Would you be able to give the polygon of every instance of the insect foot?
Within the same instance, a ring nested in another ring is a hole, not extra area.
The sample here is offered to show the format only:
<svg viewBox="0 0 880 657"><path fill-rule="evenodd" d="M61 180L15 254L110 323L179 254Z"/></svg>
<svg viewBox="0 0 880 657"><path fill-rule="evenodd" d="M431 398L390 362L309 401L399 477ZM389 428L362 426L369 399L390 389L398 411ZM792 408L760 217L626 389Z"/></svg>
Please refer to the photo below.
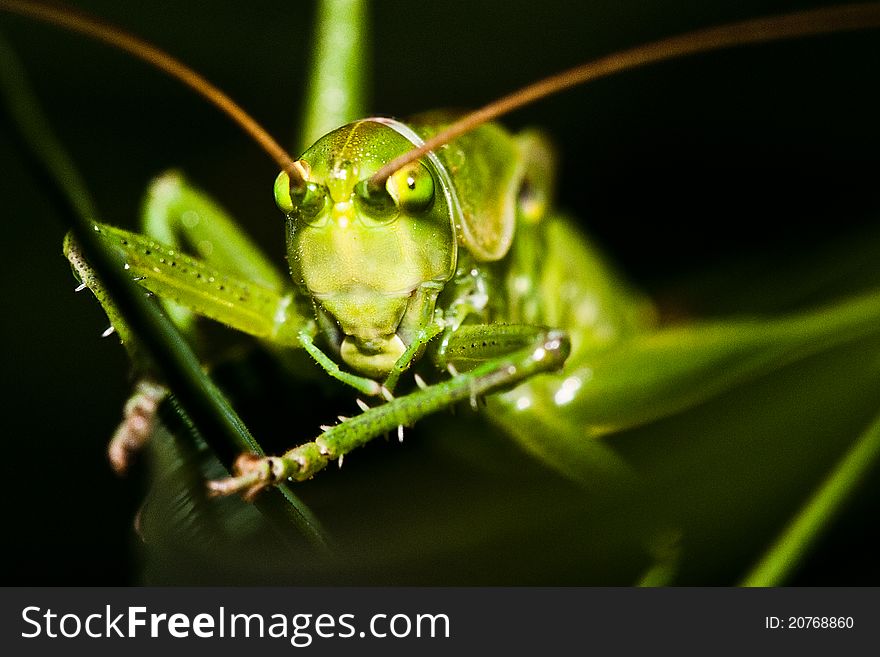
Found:
<svg viewBox="0 0 880 657"><path fill-rule="evenodd" d="M276 471L278 459L271 457L262 457L255 454L246 453L239 456L233 466L234 476L225 479L208 482L208 488L211 496L223 496L239 493L247 500L252 500L260 491L276 482L281 475Z"/></svg>
<svg viewBox="0 0 880 657"><path fill-rule="evenodd" d="M114 434L108 446L108 457L115 472L120 475L125 473L130 465L133 455L142 449L152 434L159 405L168 392L165 387L148 380L142 380L137 383L134 392L125 405L123 412L123 419Z"/></svg>
<svg viewBox="0 0 880 657"><path fill-rule="evenodd" d="M241 494L245 500L250 501L262 490L290 479L301 481L311 478L315 473L325 468L331 459L327 451L316 442L310 442L293 449L282 456L263 457L253 454L241 454L233 465L233 476L224 479L211 481L207 484L211 496L222 496Z"/></svg>

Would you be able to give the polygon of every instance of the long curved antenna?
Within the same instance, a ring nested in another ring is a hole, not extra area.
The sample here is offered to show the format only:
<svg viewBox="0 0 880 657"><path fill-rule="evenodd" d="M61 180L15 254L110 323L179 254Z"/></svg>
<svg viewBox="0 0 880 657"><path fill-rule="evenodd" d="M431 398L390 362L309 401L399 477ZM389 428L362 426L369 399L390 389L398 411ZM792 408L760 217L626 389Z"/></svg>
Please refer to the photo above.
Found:
<svg viewBox="0 0 880 657"><path fill-rule="evenodd" d="M556 74L509 94L458 120L423 144L394 159L377 171L368 181L371 189L381 188L389 176L402 167L422 157L429 152L485 123L530 103L575 86L641 66L695 54L737 46L851 30L880 27L880 3L854 4L748 20L700 30L660 40L618 52Z"/></svg>
<svg viewBox="0 0 880 657"><path fill-rule="evenodd" d="M20 15L65 28L118 48L164 72L193 90L232 119L240 127L289 175L292 188L302 187L306 173L301 163L293 159L263 127L226 94L198 73L161 49L123 30L80 12L31 1L15 0L0 0L0 10Z"/></svg>

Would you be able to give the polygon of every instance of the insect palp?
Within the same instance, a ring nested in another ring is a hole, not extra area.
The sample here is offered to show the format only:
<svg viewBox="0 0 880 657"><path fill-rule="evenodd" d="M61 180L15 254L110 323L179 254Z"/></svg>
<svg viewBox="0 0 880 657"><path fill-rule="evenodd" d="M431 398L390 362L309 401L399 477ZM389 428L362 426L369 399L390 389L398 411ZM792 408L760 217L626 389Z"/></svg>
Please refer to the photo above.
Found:
<svg viewBox="0 0 880 657"><path fill-rule="evenodd" d="M398 425L397 429L398 441L403 444L404 438L404 429L403 425Z"/></svg>
<svg viewBox="0 0 880 657"><path fill-rule="evenodd" d="M447 370L449 374L453 377L456 377L460 374L452 363L448 363L450 364L447 364Z"/></svg>
<svg viewBox="0 0 880 657"><path fill-rule="evenodd" d="M414 376L414 379L416 384L419 388L425 390L428 386L427 384L424 380L420 375L416 373Z"/></svg>
<svg viewBox="0 0 880 657"><path fill-rule="evenodd" d="M380 393L385 400L389 402L394 400L394 396L388 388L383 385L380 389Z"/></svg>
<svg viewBox="0 0 880 657"><path fill-rule="evenodd" d="M340 421L341 422L345 422L349 420L350 418L346 416L340 415L337 416Z"/></svg>
<svg viewBox="0 0 880 657"><path fill-rule="evenodd" d="M82 291L87 288L87 284L85 283L81 283L76 287L74 291L78 293Z"/></svg>
<svg viewBox="0 0 880 657"><path fill-rule="evenodd" d="M113 334L116 330L114 326L111 325L106 329L102 332L101 337L104 338L108 337Z"/></svg>
<svg viewBox="0 0 880 657"><path fill-rule="evenodd" d="M360 409L365 412L369 410L370 410L371 407L362 400L360 398L356 398L356 402Z"/></svg>

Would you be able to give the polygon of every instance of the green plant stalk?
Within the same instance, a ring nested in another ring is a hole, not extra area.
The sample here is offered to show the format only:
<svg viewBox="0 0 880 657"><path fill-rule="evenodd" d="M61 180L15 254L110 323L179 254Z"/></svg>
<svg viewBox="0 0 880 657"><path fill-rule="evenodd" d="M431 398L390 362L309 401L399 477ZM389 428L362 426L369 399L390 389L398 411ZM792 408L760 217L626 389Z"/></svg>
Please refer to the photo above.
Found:
<svg viewBox="0 0 880 657"><path fill-rule="evenodd" d="M860 483L880 455L880 417L879 415L857 441L763 557L741 581L740 585L750 587L777 586L785 583L815 542L837 513L854 493Z"/></svg>
<svg viewBox="0 0 880 657"><path fill-rule="evenodd" d="M236 454L246 450L262 454L262 450L222 393L204 372L195 354L167 317L124 272L124 263L97 238L93 228L99 216L87 188L73 163L55 136L26 80L23 69L8 43L0 37L0 84L7 111L40 172L51 182L49 186L63 210L63 214L82 249L141 346L163 379L178 398L206 441L228 468ZM314 545L323 551L329 549L326 534L310 510L285 485L280 494L266 495L258 506L285 535L291 522Z"/></svg>
<svg viewBox="0 0 880 657"><path fill-rule="evenodd" d="M298 153L304 151L322 136L344 124L363 117L365 108L366 73L368 68L366 40L367 7L365 0L325 0L319 3L317 11L317 28L303 114L303 120L297 144Z"/></svg>

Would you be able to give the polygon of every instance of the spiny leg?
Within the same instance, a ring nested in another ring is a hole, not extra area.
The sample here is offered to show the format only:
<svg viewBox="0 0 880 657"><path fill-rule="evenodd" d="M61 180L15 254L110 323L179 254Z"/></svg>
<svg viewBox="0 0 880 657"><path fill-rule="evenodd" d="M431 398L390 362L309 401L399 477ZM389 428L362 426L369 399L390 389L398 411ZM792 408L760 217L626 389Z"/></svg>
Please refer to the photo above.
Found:
<svg viewBox="0 0 880 657"><path fill-rule="evenodd" d="M219 496L239 492L250 498L265 487L290 479L300 481L309 479L333 460L400 426L409 425L429 414L461 401L507 388L537 374L555 370L562 366L569 353L570 343L565 332L519 326L518 344L530 331L532 338L528 346L499 357L494 357L471 370L445 381L397 398L329 428L316 440L297 447L278 457L257 457L244 454L236 464L236 475L227 479L211 482L210 489ZM485 326L481 334L489 338L495 327Z"/></svg>
<svg viewBox="0 0 880 657"><path fill-rule="evenodd" d="M222 272L199 260L178 252L147 237L107 226L95 225L94 229L99 236L121 251L125 258L127 271L146 288L178 303L184 308L200 313L271 342L288 346L299 346L299 335L313 329L313 322L298 310L293 296ZM114 435L109 448L111 462L118 471L126 469L130 455L149 437L154 421L153 415L167 392L151 378L154 368L141 353L128 328L72 238L68 236L65 241L65 253L82 283L94 293L110 319L112 326L130 354L139 381L125 408L123 420Z"/></svg>
<svg viewBox="0 0 880 657"><path fill-rule="evenodd" d="M176 247L199 258L209 265L218 269L276 290L285 289L285 279L238 224L207 194L188 183L179 171L170 170L155 178L148 188L141 210L141 225L145 234L170 247ZM183 305L167 300L162 300L164 308L177 326L191 337L195 330L195 314Z"/></svg>
<svg viewBox="0 0 880 657"><path fill-rule="evenodd" d="M129 355L137 381L132 392L123 409L123 418L114 433L108 446L108 456L114 470L120 475L129 468L132 455L141 449L152 433L159 404L168 395L168 389L150 378L152 367L132 336L131 332L98 278L82 255L78 245L69 233L65 238L63 250L81 284L76 291L87 288L95 295L112 324L103 335L116 334Z"/></svg>
<svg viewBox="0 0 880 657"><path fill-rule="evenodd" d="M145 234L169 246L177 246L215 268L276 290L283 290L288 284L287 279L244 231L240 228L239 224L206 193L189 183L179 171L170 170L155 178L149 186L141 212L141 221Z"/></svg>
<svg viewBox="0 0 880 657"><path fill-rule="evenodd" d="M162 299L169 299L194 312L261 339L283 346L299 346L299 332L314 331L314 322L292 292L283 292L215 267L146 236L105 225L96 224L94 228L101 238L120 251L131 274L142 286Z"/></svg>

